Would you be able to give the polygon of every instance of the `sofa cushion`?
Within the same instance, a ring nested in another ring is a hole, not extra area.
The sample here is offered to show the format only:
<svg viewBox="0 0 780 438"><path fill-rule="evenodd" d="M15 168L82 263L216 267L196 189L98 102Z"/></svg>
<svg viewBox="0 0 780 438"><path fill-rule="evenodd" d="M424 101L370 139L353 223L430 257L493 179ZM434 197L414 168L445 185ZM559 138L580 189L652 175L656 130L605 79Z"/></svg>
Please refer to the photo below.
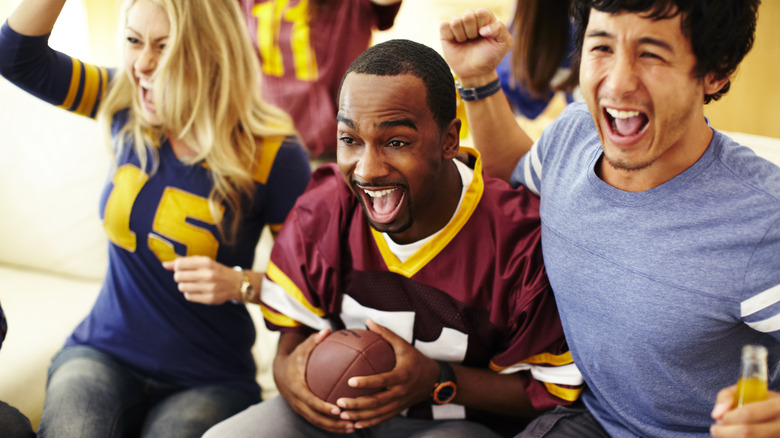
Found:
<svg viewBox="0 0 780 438"><path fill-rule="evenodd" d="M0 263L95 280L103 278L107 263L106 239L98 214L98 201L111 161L108 147L102 141L101 129L95 121L72 114L31 97L0 77L0 126L3 137L0 153L0 203L4 212L0 216L0 230L3 230L0 246Z"/></svg>

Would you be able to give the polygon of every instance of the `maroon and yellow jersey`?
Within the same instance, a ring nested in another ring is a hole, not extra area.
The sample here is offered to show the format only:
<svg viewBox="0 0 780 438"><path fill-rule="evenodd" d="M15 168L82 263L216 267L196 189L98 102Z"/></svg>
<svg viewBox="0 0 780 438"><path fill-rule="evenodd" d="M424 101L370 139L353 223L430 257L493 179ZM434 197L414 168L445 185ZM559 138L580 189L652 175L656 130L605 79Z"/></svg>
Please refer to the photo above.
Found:
<svg viewBox="0 0 780 438"><path fill-rule="evenodd" d="M262 67L263 81L262 87L265 98L290 114L300 135L311 154L315 156L327 151L333 152L336 148L336 98L343 74L354 59L369 47L373 30L389 29L392 25L401 4L386 6L377 5L368 0L342 0L318 6L316 0L239 0L251 38L257 50Z"/></svg>
<svg viewBox="0 0 780 438"><path fill-rule="evenodd" d="M497 372L524 372L527 394L535 407L542 410L577 399L582 380L568 350L542 260L538 198L523 189L517 191L502 181L482 178L477 151L469 150L476 164L473 178L449 224L402 263L390 250L383 235L370 227L360 204L333 164L317 169L305 193L298 200L275 243L267 273L270 282L263 289L263 310L267 325L274 330L310 330L364 327L367 317L392 330L429 357L477 368L489 368ZM460 405L426 406L427 414L413 408L410 415L432 418L477 418Z"/></svg>

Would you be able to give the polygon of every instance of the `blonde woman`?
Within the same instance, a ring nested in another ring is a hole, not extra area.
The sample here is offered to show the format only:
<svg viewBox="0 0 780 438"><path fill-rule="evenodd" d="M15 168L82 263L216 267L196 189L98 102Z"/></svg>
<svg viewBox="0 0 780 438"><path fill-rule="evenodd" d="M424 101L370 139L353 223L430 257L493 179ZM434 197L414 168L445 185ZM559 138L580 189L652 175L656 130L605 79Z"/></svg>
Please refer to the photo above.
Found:
<svg viewBox="0 0 780 438"><path fill-rule="evenodd" d="M258 64L235 0L129 0L123 10L123 64L116 70L94 67L49 49L47 39L65 0L23 0L0 30L0 74L43 100L101 121L111 135L115 161L99 204L109 243L109 267L103 287L89 316L78 326L52 361L39 436L109 437L136 434L171 437L200 436L209 426L260 400L251 350L256 335L244 302L258 302L262 273L251 271L256 243L264 226L278 227L309 180L309 163L288 115L262 101L258 85Z"/></svg>

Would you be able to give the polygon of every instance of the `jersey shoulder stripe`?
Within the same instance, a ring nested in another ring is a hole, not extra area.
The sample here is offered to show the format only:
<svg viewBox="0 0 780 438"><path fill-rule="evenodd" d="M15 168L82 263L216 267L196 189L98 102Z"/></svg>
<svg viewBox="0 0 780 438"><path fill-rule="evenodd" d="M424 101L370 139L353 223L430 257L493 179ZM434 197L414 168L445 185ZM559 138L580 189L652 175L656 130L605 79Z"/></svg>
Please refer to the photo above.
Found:
<svg viewBox="0 0 780 438"><path fill-rule="evenodd" d="M320 317L325 316L325 311L312 305L295 283L280 269L271 261L269 261L266 274L270 280L280 286L296 301L304 306L310 312Z"/></svg>
<svg viewBox="0 0 780 438"><path fill-rule="evenodd" d="M253 179L260 184L266 184L268 180L272 168L277 155L286 137L264 137L260 145L260 155L258 163L253 174Z"/></svg>
<svg viewBox="0 0 780 438"><path fill-rule="evenodd" d="M72 66L70 84L65 98L60 107L80 115L92 118L96 117L99 105L106 90L109 78L109 72L106 68L84 63L75 58L71 58Z"/></svg>

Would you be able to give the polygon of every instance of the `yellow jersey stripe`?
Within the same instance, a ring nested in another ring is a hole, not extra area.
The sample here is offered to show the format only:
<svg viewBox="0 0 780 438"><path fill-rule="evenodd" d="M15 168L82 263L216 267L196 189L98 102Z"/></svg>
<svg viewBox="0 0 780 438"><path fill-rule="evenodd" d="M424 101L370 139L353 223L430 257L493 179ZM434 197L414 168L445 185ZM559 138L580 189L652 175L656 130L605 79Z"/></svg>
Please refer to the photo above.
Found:
<svg viewBox="0 0 780 438"><path fill-rule="evenodd" d="M101 85L99 91L98 99L102 102L102 98L105 96L108 89L109 81L108 70L105 68L99 68L101 81Z"/></svg>
<svg viewBox="0 0 780 438"><path fill-rule="evenodd" d="M535 355L521 361L520 363L535 364L546 364L552 366L562 366L574 363L570 351L568 351L560 355L556 355L546 352ZM504 370L516 366L514 365L506 367L496 365L496 364L491 361L490 368L495 371L500 372Z"/></svg>
<svg viewBox="0 0 780 438"><path fill-rule="evenodd" d="M268 224L270 230L273 236L277 236L281 229L283 224Z"/></svg>
<svg viewBox="0 0 780 438"><path fill-rule="evenodd" d="M578 399L583 389L584 388L567 388L563 387L547 382L543 382L548 392L553 395L564 400L572 402Z"/></svg>
<svg viewBox="0 0 780 438"><path fill-rule="evenodd" d="M318 70L315 53L311 45L311 29L309 25L309 9L308 1L302 0L296 6L288 7L284 13L284 20L293 23L292 33L290 37L296 77L297 80L313 82L317 80L318 76Z"/></svg>
<svg viewBox="0 0 780 438"><path fill-rule="evenodd" d="M81 62L74 58L71 58L72 66L72 71L71 78L70 87L67 94L65 99L60 107L65 109L69 111L74 102L78 92L81 75Z"/></svg>
<svg viewBox="0 0 780 438"><path fill-rule="evenodd" d="M285 138L275 137L273 138L264 138L260 146L261 147L259 161L253 175L253 179L259 183L264 184L267 182L277 154Z"/></svg>
<svg viewBox="0 0 780 438"><path fill-rule="evenodd" d="M285 274L271 261L269 261L266 272L267 277L281 287L296 301L304 306L308 310L319 317L324 317L325 313L323 310L312 306L301 291L289 277Z"/></svg>
<svg viewBox="0 0 780 438"><path fill-rule="evenodd" d="M275 312L271 310L265 305L261 304L261 312L265 320L277 326L284 327L297 327L301 325L299 322L282 314Z"/></svg>
<svg viewBox="0 0 780 438"><path fill-rule="evenodd" d="M100 72L96 66L83 63L85 71L85 77L84 86L81 98L75 113L86 116L90 116L95 105L100 85Z"/></svg>
<svg viewBox="0 0 780 438"><path fill-rule="evenodd" d="M548 364L556 366L566 365L574 362L570 351L568 351L560 355L556 355L546 352L530 357L522 361L522 362L534 364Z"/></svg>

